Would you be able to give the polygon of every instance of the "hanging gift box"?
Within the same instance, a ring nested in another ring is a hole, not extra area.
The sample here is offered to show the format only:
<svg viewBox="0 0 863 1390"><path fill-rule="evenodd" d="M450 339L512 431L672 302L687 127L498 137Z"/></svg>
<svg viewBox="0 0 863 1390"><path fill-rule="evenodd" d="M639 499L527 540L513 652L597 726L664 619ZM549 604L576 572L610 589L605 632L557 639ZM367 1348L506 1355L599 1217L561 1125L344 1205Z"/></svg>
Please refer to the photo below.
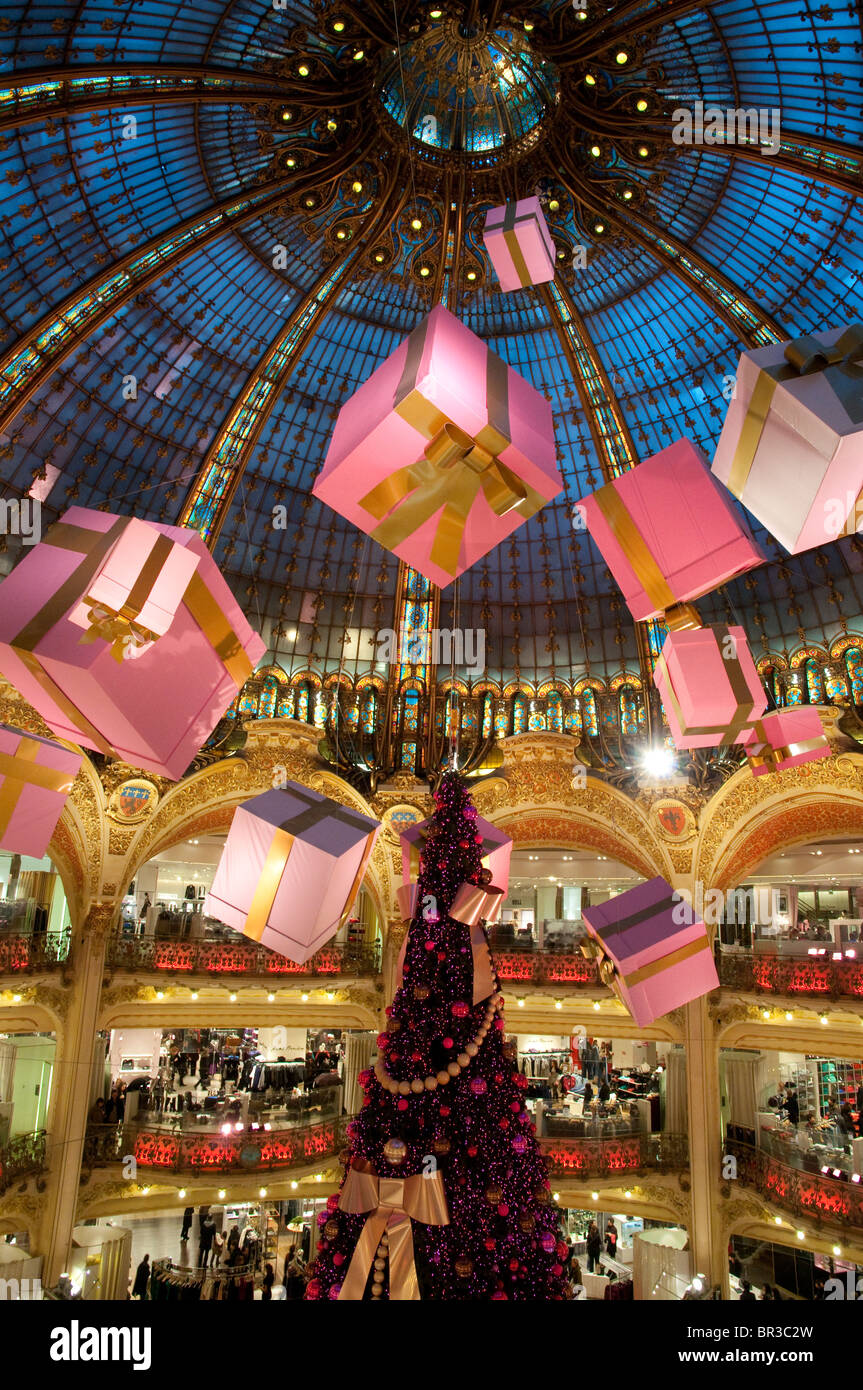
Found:
<svg viewBox="0 0 863 1390"><path fill-rule="evenodd" d="M490 551L561 491L550 403L443 306L437 306L341 409L323 469L312 488L317 497L442 588Z"/></svg>
<svg viewBox="0 0 863 1390"><path fill-rule="evenodd" d="M380 827L379 822L291 781L284 788L268 791L237 808L205 907L206 913L288 959L302 965L339 930L350 914Z"/></svg>
<svg viewBox="0 0 863 1390"><path fill-rule="evenodd" d="M593 943L603 981L614 988L639 1028L647 1026L667 1013L697 999L720 985L705 924L662 877L657 877L598 905L582 907L582 916Z"/></svg>
<svg viewBox="0 0 863 1390"><path fill-rule="evenodd" d="M0 849L38 859L44 856L82 762L82 756L42 737L0 724Z"/></svg>
<svg viewBox="0 0 863 1390"><path fill-rule="evenodd" d="M759 776L770 772L781 771L812 761L831 756L831 751L818 710L811 706L798 706L770 712L754 723L750 740L746 745L747 758L754 775Z"/></svg>
<svg viewBox="0 0 863 1390"><path fill-rule="evenodd" d="M0 585L0 669L59 736L151 772L175 779L182 776L267 648L253 632L199 535L179 527L152 526L197 562L164 634L142 630L136 619L100 614L86 604L94 582L129 528L129 518L73 507L25 557ZM82 631L82 605L95 619ZM128 576L128 591L136 590L138 575ZM175 582L180 583L183 566L171 569Z"/></svg>
<svg viewBox="0 0 863 1390"><path fill-rule="evenodd" d="M200 556L188 545L198 533L175 527L177 534L173 539L154 524L128 517L120 534L107 553L88 586L88 592L80 604L69 613L70 621L88 632L85 641L105 637L118 644L114 655L123 660L123 644L137 641L138 647L165 634L170 627L190 582L200 563Z"/></svg>
<svg viewBox="0 0 863 1390"><path fill-rule="evenodd" d="M509 873L512 844L511 838L484 819L477 817L474 823L475 835L480 837L480 843L483 867L491 872L490 885L503 890L505 895L509 885ZM406 883L419 874L419 858L425 844L428 832L435 822L431 819L410 826L399 834L402 851L403 878Z"/></svg>
<svg viewBox="0 0 863 1390"><path fill-rule="evenodd" d="M792 554L833 540L857 526L857 499L863 488L863 324L744 353L738 363L735 393L729 406L712 466L714 474Z"/></svg>
<svg viewBox="0 0 863 1390"><path fill-rule="evenodd" d="M552 281L555 274L555 247L538 197L531 197L494 208L487 213L482 239L504 293Z"/></svg>
<svg viewBox="0 0 863 1390"><path fill-rule="evenodd" d="M751 738L750 724L765 711L767 700L742 628L738 626L712 625L698 630L669 633L654 671L654 682L661 698L675 747L679 749L710 747L748 742Z"/></svg>
<svg viewBox="0 0 863 1390"><path fill-rule="evenodd" d="M764 556L727 493L712 476L707 458L693 443L683 438L581 500L588 529L619 586L635 620L664 617L669 629L698 626L684 605L730 579L763 563Z"/></svg>

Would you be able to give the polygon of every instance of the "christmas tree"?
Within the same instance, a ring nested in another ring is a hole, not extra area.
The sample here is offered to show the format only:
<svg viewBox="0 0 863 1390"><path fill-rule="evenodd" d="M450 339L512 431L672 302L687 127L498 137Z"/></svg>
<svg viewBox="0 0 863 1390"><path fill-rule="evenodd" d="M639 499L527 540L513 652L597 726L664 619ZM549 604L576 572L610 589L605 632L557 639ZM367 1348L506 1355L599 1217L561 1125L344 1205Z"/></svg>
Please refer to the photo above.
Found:
<svg viewBox="0 0 863 1390"><path fill-rule="evenodd" d="M450 909L469 919L486 899L488 872L482 868L476 811L459 775L446 772L435 795L436 809L422 850L414 911L407 938L402 982L387 1013L374 1071L362 1072L363 1108L350 1125L345 1180L320 1217L319 1255L305 1296L310 1299L548 1300L569 1296L561 1262L566 1253L543 1162L525 1104L526 1079L515 1070L515 1047L505 1042L503 1004L482 928L456 919Z"/></svg>

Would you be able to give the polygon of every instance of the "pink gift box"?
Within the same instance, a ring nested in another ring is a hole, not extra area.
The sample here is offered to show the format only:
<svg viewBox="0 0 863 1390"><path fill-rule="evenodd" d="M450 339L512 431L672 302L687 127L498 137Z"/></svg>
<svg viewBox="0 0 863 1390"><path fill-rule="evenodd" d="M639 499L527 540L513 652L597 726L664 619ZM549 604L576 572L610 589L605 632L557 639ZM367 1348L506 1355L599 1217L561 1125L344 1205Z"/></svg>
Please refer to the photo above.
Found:
<svg viewBox="0 0 863 1390"><path fill-rule="evenodd" d="M165 528L130 517L126 525L91 581L85 600L70 612L70 621L87 630L92 624L92 614L105 613L116 615L122 612L142 628L156 636L162 636L171 625L189 583L200 564L200 557L188 544L197 533L183 528L173 540L164 533Z"/></svg>
<svg viewBox="0 0 863 1390"><path fill-rule="evenodd" d="M487 214L483 236L485 246L503 291L508 292L552 281L555 274L555 248L539 198L535 196L492 209Z"/></svg>
<svg viewBox="0 0 863 1390"><path fill-rule="evenodd" d="M751 737L749 725L765 711L767 700L742 628L738 626L713 625L695 630L669 633L654 671L654 682L661 698L675 746L679 749L710 747L747 742Z"/></svg>
<svg viewBox="0 0 863 1390"><path fill-rule="evenodd" d="M265 651L265 645L250 627L200 537L183 529L159 525L156 529L198 557L198 566L166 633L142 648L120 637L93 637L71 621L70 612L78 607L91 582L126 527L128 519L75 507L25 556L0 586L0 669L60 737L172 779L181 777Z"/></svg>
<svg viewBox="0 0 863 1390"><path fill-rule="evenodd" d="M482 863L492 874L491 885L506 892L509 885L510 862L513 842L506 834L481 817L475 819L475 834L481 836ZM410 826L399 834L402 852L403 876L405 884L419 873L419 855L423 848L428 830L433 823L432 818Z"/></svg>
<svg viewBox="0 0 863 1390"><path fill-rule="evenodd" d="M755 776L785 769L830 756L831 750L817 709L811 706L798 706L778 710L765 714L756 724L746 748L749 764Z"/></svg>
<svg viewBox="0 0 863 1390"><path fill-rule="evenodd" d="M237 808L205 907L205 912L271 950L301 965L338 932L349 916L381 825L376 821L291 781L284 788L268 791Z"/></svg>
<svg viewBox="0 0 863 1390"><path fill-rule="evenodd" d="M726 492L712 476L707 458L690 440L681 439L581 500L589 530L617 582L636 621L659 617L674 605L698 598L726 581L763 563L765 558Z"/></svg>
<svg viewBox="0 0 863 1390"><path fill-rule="evenodd" d="M854 532L858 521L857 500L863 486L863 326L857 325L782 344L775 344L743 354L738 363L735 394L730 403L712 465L713 472L791 553L797 553ZM841 359L828 364L828 357Z"/></svg>
<svg viewBox="0 0 863 1390"><path fill-rule="evenodd" d="M38 859L44 856L82 762L82 756L40 736L0 724L0 849Z"/></svg>
<svg viewBox="0 0 863 1390"><path fill-rule="evenodd" d="M706 926L662 877L657 877L596 906L584 907L581 912L590 936L600 949L600 972L605 982L611 984L639 1027L649 1026L657 1019L720 986Z"/></svg>
<svg viewBox="0 0 863 1390"><path fill-rule="evenodd" d="M442 588L480 559L561 491L550 403L443 306L437 306L341 409L322 472L313 486L314 495Z"/></svg>

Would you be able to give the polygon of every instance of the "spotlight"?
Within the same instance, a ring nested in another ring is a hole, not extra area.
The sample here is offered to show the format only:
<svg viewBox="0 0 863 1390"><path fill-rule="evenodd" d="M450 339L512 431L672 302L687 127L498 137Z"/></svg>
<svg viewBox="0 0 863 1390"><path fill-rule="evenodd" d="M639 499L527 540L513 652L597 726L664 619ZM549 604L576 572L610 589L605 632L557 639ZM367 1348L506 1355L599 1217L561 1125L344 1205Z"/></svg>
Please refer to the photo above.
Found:
<svg viewBox="0 0 863 1390"><path fill-rule="evenodd" d="M224 1200L226 1193L226 1189L220 1189L218 1192L218 1196L219 1200Z"/></svg>
<svg viewBox="0 0 863 1390"><path fill-rule="evenodd" d="M331 133L336 131L338 128L338 123L336 119L330 118L327 122L327 128Z"/></svg>
<svg viewBox="0 0 863 1390"><path fill-rule="evenodd" d="M416 217L411 220L411 228L416 231L422 230L422 222L420 218Z"/></svg>
<svg viewBox="0 0 863 1390"><path fill-rule="evenodd" d="M186 1188L180 1188L177 1194L178 1199L185 1199L186 1195Z"/></svg>
<svg viewBox="0 0 863 1390"><path fill-rule="evenodd" d="M357 194L362 192L363 186L362 182L359 180L355 180L352 184L352 191Z"/></svg>
<svg viewBox="0 0 863 1390"><path fill-rule="evenodd" d="M654 777L668 777L675 771L675 761L673 753L669 749L658 746L645 750L641 760L644 771Z"/></svg>
<svg viewBox="0 0 863 1390"><path fill-rule="evenodd" d="M629 60L629 56L627 52L623 50L619 50L615 56L615 60L618 65L625 65Z"/></svg>
<svg viewBox="0 0 863 1390"><path fill-rule="evenodd" d="M646 112L648 108L648 104L647 100L643 99L639 99L636 105L636 109L642 113Z"/></svg>
<svg viewBox="0 0 863 1390"><path fill-rule="evenodd" d="M553 212L557 212L560 208L560 204L558 199L551 199L549 202L549 210Z"/></svg>
<svg viewBox="0 0 863 1390"><path fill-rule="evenodd" d="M585 75L584 81L586 86L593 87L596 85L596 78L591 72Z"/></svg>
<svg viewBox="0 0 863 1390"><path fill-rule="evenodd" d="M310 71L309 67L305 64L301 64L298 69L299 75L304 78L308 76Z"/></svg>

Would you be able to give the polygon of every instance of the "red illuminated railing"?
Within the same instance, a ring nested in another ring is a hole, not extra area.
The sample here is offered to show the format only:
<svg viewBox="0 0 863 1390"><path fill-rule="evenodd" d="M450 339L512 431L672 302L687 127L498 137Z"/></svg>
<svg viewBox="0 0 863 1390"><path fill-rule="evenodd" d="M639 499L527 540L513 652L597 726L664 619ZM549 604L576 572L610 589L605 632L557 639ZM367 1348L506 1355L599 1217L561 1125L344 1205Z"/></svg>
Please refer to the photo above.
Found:
<svg viewBox="0 0 863 1390"><path fill-rule="evenodd" d="M549 1165L549 1176L591 1179L616 1176L625 1173L636 1173L640 1170L682 1170L688 1168L688 1140L686 1135L665 1133L649 1134L642 1133L593 1139L548 1137L541 1139L539 1143Z"/></svg>
<svg viewBox="0 0 863 1390"><path fill-rule="evenodd" d="M846 997L863 999L863 961L849 960L833 961L828 956L784 956L777 954L722 953L719 959L719 977L722 985L743 992L819 996L832 999Z"/></svg>
<svg viewBox="0 0 863 1390"><path fill-rule="evenodd" d="M83 1163L85 1169L117 1164L133 1155L139 1168L186 1173L193 1175L221 1172L255 1172L300 1167L336 1156L345 1145L348 1118L344 1117L315 1124L268 1132L258 1131L224 1135L220 1133L173 1133L136 1126L90 1126L86 1135Z"/></svg>
<svg viewBox="0 0 863 1390"><path fill-rule="evenodd" d="M737 1181L757 1189L763 1196L796 1216L840 1226L863 1228L863 1184L835 1178L789 1166L761 1149L729 1139L726 1143L726 1152L734 1157L737 1163Z"/></svg>
<svg viewBox="0 0 863 1390"><path fill-rule="evenodd" d="M321 977L344 975L374 975L380 971L379 954L375 948L336 943L324 947L301 966L259 945L239 938L235 941L154 940L146 938L116 936L109 941L106 953L106 964L116 969L138 972L145 971L183 975L201 974Z"/></svg>
<svg viewBox="0 0 863 1390"><path fill-rule="evenodd" d="M66 961L69 951L69 934L47 936L40 934L36 936L11 934L0 930L0 974L34 973L45 970L55 969Z"/></svg>
<svg viewBox="0 0 863 1390"><path fill-rule="evenodd" d="M492 940L492 952L500 983L549 984L564 984L570 987L598 985L599 979L595 962L587 959L579 952L532 951L521 949L508 949L496 946Z"/></svg>

